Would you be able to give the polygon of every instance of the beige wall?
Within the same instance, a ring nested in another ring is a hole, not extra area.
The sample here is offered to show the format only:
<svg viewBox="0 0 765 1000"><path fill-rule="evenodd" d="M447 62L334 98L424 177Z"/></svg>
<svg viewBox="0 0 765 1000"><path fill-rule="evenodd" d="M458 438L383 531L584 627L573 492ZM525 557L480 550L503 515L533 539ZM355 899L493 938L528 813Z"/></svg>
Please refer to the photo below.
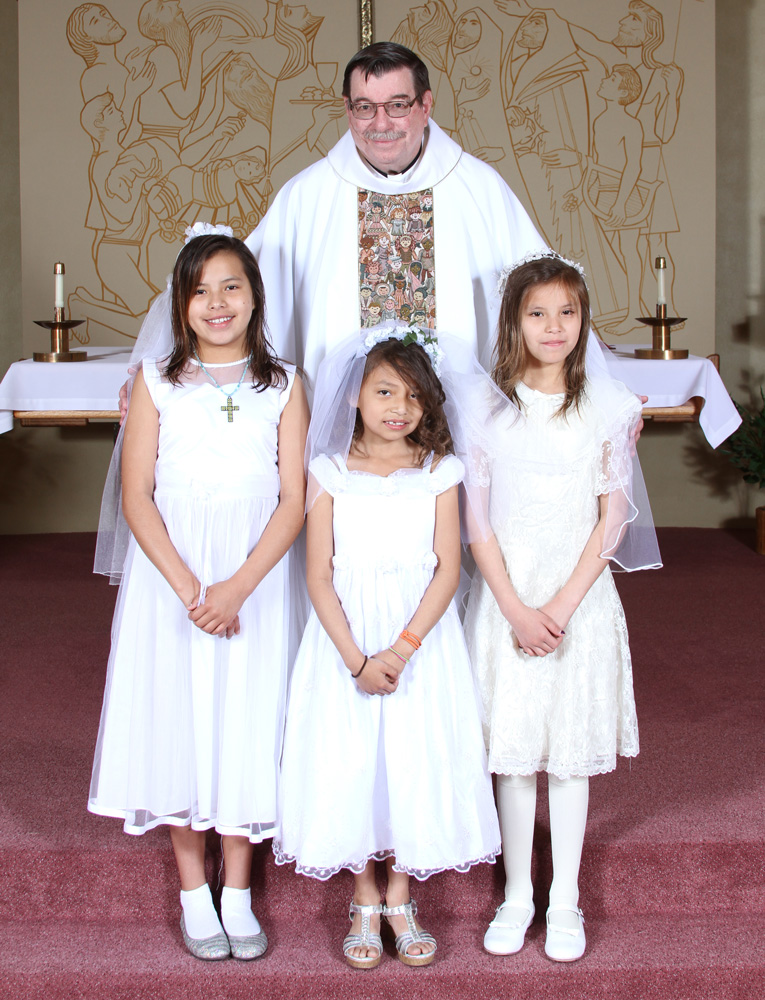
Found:
<svg viewBox="0 0 765 1000"><path fill-rule="evenodd" d="M765 188L761 167L765 154L765 70L751 40L765 37L765 0L730 0L717 4L717 256L715 333L725 383L736 398L746 399L746 384L758 385L765 381L765 325L762 318ZM101 485L110 454L111 430L107 426L82 429L16 429L0 438L0 533L91 530L96 526ZM762 493L743 487L722 454L711 451L697 425L648 425L641 440L640 453L657 524L721 527L751 518L754 505L765 500ZM5 366L20 355L22 342L19 249L18 129L14 100L5 100L0 121L0 195L1 213L0 267L5 317L0 339L0 365ZM0 4L0 76L4 96L17 93L16 4Z"/></svg>

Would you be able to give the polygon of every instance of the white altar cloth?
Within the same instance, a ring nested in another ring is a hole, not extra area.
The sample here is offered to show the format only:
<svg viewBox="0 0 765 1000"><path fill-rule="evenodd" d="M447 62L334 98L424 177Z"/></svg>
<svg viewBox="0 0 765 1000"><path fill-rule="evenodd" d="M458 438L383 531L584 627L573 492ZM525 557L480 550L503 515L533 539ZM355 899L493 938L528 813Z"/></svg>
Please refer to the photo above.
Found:
<svg viewBox="0 0 765 1000"><path fill-rule="evenodd" d="M88 361L78 363L42 363L26 360L12 364L0 384L0 434L13 428L13 411L89 410L117 411L119 390L126 380L132 347L88 347ZM635 393L648 397L647 407L671 407L681 405L696 395L705 399L699 418L700 426L711 446L716 449L739 425L741 420L715 367L708 359L692 355L686 360L666 361L635 359L633 345L619 345L615 351L604 348L606 364L611 375L625 384Z"/></svg>
<svg viewBox="0 0 765 1000"><path fill-rule="evenodd" d="M637 394L649 397L645 407L672 407L682 405L694 397L701 397L705 400L699 416L699 424L711 446L716 449L741 424L741 419L715 367L709 359L689 354L688 359L660 360L638 359L634 357L635 347L651 345L620 345L614 350L603 348L609 373Z"/></svg>
<svg viewBox="0 0 765 1000"><path fill-rule="evenodd" d="M94 347L87 345L88 361L73 363L46 363L23 360L12 364L0 384L0 433L5 433L13 428L13 411L117 411L119 390L126 380L132 347Z"/></svg>

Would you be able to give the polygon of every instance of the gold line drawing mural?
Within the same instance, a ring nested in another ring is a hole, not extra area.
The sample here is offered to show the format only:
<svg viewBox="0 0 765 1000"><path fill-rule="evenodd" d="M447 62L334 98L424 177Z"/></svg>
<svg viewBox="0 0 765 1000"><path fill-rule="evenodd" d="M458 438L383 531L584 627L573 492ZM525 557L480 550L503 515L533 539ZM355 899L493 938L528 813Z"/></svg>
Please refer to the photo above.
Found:
<svg viewBox="0 0 765 1000"><path fill-rule="evenodd" d="M521 198L550 245L568 257L581 261L591 280L595 324L601 333L619 337L642 329L633 316L652 313L655 296L654 257L661 255L672 261L669 236L680 231L662 150L675 136L684 79L683 70L673 62L661 63L655 54L665 41L664 17L658 9L640 0L602 4L604 19L619 19L613 37L601 38L570 20L572 3L560 0L533 5L523 0L499 0L461 10L442 0L432 0L410 9L391 37L418 50L430 67L434 94L434 117L457 138L466 150L494 165ZM679 23L683 0L661 5L673 10Z"/></svg>
<svg viewBox="0 0 765 1000"><path fill-rule="evenodd" d="M140 7L137 26L144 44L121 57L116 48L128 32L102 4L82 4L71 11L66 32L70 48L86 62L79 82L83 103L79 123L92 139L93 153L89 166L90 200L85 226L93 232L93 261L102 288L93 290L80 286L68 297L69 312L89 320L80 339L89 341L94 324L135 338L140 320L163 283L172 260L166 248L177 247L186 227L201 218L229 224L242 238L252 231L265 213L271 193L307 163L304 155L322 156L344 131L344 106L336 89L337 63L313 62L312 43L324 20L305 7L263 2L258 17L234 3L209 3L198 6L188 18L179 0L149 0ZM291 135L288 143L272 143L274 117L290 121Z"/></svg>
<svg viewBox="0 0 765 1000"><path fill-rule="evenodd" d="M373 0L310 0L307 7L263 0L111 0L108 6L87 2L70 8L65 33L66 59L80 61L78 124L93 144L87 171L89 202L83 224L92 237L91 253L96 279L79 284L68 300L70 315L87 320L78 339L134 338L151 300L162 289L185 228L199 219L228 223L243 238L255 228L282 183L330 149L347 127L341 91L343 65L353 52L333 52L332 35L338 17L352 18L362 41L391 39L415 49L429 66L435 101L433 117L469 152L493 164L519 196L552 247L582 263L590 279L596 328L608 339L643 331L632 317L652 313L655 297L653 258L662 254L671 266L683 222L677 211L667 151L677 140L685 73L676 60L679 32L706 0L602 0L597 31L568 0L546 0L539 6L523 0L431 0L412 7L398 0L374 6Z"/></svg>

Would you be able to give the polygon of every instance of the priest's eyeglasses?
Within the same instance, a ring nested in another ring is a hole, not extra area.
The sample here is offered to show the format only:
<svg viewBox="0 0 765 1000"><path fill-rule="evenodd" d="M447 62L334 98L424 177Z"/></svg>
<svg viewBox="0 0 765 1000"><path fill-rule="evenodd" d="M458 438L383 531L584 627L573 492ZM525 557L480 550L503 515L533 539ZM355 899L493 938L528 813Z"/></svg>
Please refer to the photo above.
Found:
<svg viewBox="0 0 765 1000"><path fill-rule="evenodd" d="M375 118L379 107L383 107L387 116L391 118L400 118L408 116L413 105L417 102L417 98L410 100L399 99L381 103L377 103L366 101L349 102L349 107L354 118L364 120L370 120Z"/></svg>

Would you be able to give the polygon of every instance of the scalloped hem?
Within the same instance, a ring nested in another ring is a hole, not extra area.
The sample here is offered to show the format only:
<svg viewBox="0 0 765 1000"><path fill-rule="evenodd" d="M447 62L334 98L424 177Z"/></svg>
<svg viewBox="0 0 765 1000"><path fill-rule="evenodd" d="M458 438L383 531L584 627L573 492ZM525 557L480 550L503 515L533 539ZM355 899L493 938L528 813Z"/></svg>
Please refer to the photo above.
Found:
<svg viewBox="0 0 765 1000"><path fill-rule="evenodd" d="M617 758L606 762L588 763L569 765L547 761L527 762L512 761L506 764L490 763L488 768L491 773L499 775L526 776L537 773L548 773L561 780L566 780L573 777L593 777L603 774L610 773L616 769ZM639 751L635 749L618 753L617 757L633 758L638 756Z"/></svg>
<svg viewBox="0 0 765 1000"><path fill-rule="evenodd" d="M370 861L383 861L396 854L393 849L376 852L359 861L347 861L331 868L317 868L302 865L295 856L285 853L278 842L274 840L272 846L275 861L277 865L295 864L297 873L323 881L328 880L343 870L348 870L354 874L361 874ZM485 863L494 864L501 851L501 845L497 845L495 849L482 857L431 869L416 869L394 863L393 870L407 875L423 882L433 875L449 871L465 873L475 865Z"/></svg>

